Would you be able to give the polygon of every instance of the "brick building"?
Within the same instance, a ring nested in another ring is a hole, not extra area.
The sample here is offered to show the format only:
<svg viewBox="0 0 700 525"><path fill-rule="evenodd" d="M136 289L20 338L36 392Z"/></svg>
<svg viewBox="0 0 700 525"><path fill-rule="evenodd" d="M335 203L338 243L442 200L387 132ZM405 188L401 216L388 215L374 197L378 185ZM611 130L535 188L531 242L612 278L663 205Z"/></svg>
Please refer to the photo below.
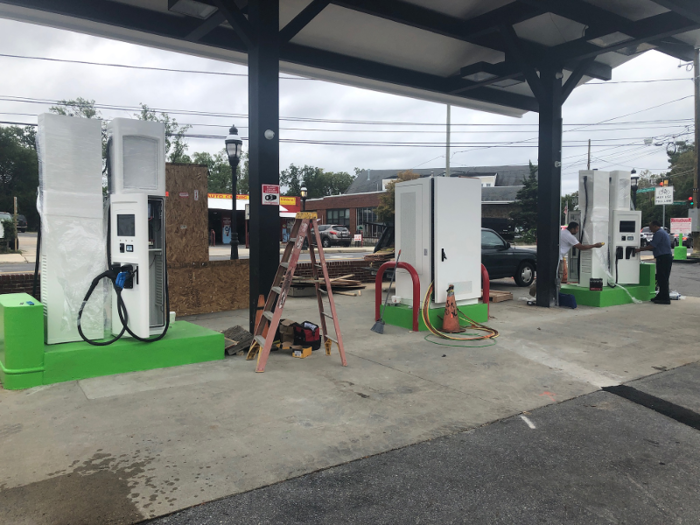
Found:
<svg viewBox="0 0 700 525"><path fill-rule="evenodd" d="M365 237L377 238L382 229L376 215L376 209L379 205L380 196L385 192L387 184L397 179L397 173L405 170L392 169L388 170L362 170L344 194L316 199L307 199L306 204L307 211L317 211L322 222L328 224L338 224L347 226L353 234L358 231L358 226L363 226ZM482 189L482 215L483 219L507 220L514 209L516 196L530 172L528 165L518 166L457 167L451 168L451 176L477 178L481 179ZM446 170L442 169L416 169L412 171L423 177L444 176Z"/></svg>
<svg viewBox="0 0 700 525"><path fill-rule="evenodd" d="M307 199L306 204L306 211L317 211L322 223L344 225L353 233L358 232L358 226L363 226L364 236L376 239L381 231L375 209L379 206L379 199L382 192L350 193L316 199Z"/></svg>

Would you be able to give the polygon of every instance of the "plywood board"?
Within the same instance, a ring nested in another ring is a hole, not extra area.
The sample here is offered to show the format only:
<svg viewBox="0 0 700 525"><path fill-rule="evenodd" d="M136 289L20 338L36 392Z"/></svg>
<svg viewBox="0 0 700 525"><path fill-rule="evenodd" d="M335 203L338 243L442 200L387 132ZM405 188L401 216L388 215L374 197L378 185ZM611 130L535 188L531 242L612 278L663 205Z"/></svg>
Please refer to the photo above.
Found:
<svg viewBox="0 0 700 525"><path fill-rule="evenodd" d="M169 267L190 263L205 263L209 261L208 246L208 209L207 190L208 168L202 165L188 164L177 164L167 163L166 168L166 189L168 196L166 200L166 226L167 262Z"/></svg>
<svg viewBox="0 0 700 525"><path fill-rule="evenodd" d="M170 299L170 310L181 316L249 308L249 260L229 260L186 265L168 268Z"/></svg>

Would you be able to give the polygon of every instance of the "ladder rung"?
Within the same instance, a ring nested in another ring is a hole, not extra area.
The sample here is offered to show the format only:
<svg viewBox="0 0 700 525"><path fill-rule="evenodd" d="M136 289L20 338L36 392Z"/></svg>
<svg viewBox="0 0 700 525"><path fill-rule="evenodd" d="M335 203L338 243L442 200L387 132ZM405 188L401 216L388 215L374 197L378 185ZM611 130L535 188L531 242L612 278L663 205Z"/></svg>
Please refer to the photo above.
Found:
<svg viewBox="0 0 700 525"><path fill-rule="evenodd" d="M334 319L331 315L325 312L322 312L322 315L330 319Z"/></svg>
<svg viewBox="0 0 700 525"><path fill-rule="evenodd" d="M274 313L271 311L264 311L263 314L264 317L271 321L272 321Z"/></svg>
<svg viewBox="0 0 700 525"><path fill-rule="evenodd" d="M262 348L264 347L265 343L266 340L264 336L260 335L256 335L254 339L260 346Z"/></svg>
<svg viewBox="0 0 700 525"><path fill-rule="evenodd" d="M320 264L316 264L314 265L318 268L322 268L324 267Z"/></svg>
<svg viewBox="0 0 700 525"><path fill-rule="evenodd" d="M279 295L281 294L281 287L277 286L273 286L271 289L271 291L272 291Z"/></svg>
<svg viewBox="0 0 700 525"><path fill-rule="evenodd" d="M294 244L295 242L296 244L297 237L291 237L288 239L288 243Z"/></svg>
<svg viewBox="0 0 700 525"><path fill-rule="evenodd" d="M332 337L328 335L327 335L324 337L328 340L330 340L336 343L337 345L338 343L338 341Z"/></svg>
<svg viewBox="0 0 700 525"><path fill-rule="evenodd" d="M289 266L289 262L280 262L280 266L284 268L288 268Z"/></svg>
<svg viewBox="0 0 700 525"><path fill-rule="evenodd" d="M324 294L328 295L328 292L325 290L319 288L319 291Z"/></svg>

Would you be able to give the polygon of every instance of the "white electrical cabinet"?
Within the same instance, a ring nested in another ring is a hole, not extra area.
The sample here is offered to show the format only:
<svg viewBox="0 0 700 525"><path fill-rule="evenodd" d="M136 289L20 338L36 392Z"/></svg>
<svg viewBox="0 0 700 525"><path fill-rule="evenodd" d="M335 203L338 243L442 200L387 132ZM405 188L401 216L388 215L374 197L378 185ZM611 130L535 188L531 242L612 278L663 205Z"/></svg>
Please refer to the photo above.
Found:
<svg viewBox="0 0 700 525"><path fill-rule="evenodd" d="M611 271L614 282L618 284L639 284L640 270L640 257L634 250L640 246L641 211L622 211L614 210L612 214L610 251Z"/></svg>
<svg viewBox="0 0 700 525"><path fill-rule="evenodd" d="M581 211L581 244L595 244L599 242L609 243L610 201L610 173L601 171L580 171L579 176L579 207ZM580 285L587 288L590 284L590 279L595 278L603 279L604 284L608 279L608 249L592 249L580 252L580 272L579 281Z"/></svg>
<svg viewBox="0 0 700 525"><path fill-rule="evenodd" d="M166 293L165 241L165 130L163 124L159 123L125 119L114 119L108 129L109 135L110 171L110 240L111 264L125 266L133 272L133 277L127 281L121 294L128 314L128 326L138 337L147 338L164 330L167 316ZM122 323L118 314L116 295L112 297L112 332L118 334L122 329Z"/></svg>
<svg viewBox="0 0 700 525"><path fill-rule="evenodd" d="M448 285L454 285L457 304L475 304L481 295L481 183L476 179L435 177L407 181L396 185L396 254L401 249L401 261L413 265L421 280L421 301L433 281L434 287L432 306L442 305L446 301ZM397 272L397 294L404 304L412 305L412 281L408 272L401 270Z"/></svg>
<svg viewBox="0 0 700 525"><path fill-rule="evenodd" d="M104 271L107 265L102 188L102 162L101 121L48 114L43 114L38 117L37 146L40 170L40 181L38 207L41 217L41 301L44 305L46 343L53 344L81 340L77 327L77 314L94 277ZM82 315L81 326L86 338L103 339L105 318L104 309L104 287L98 285Z"/></svg>

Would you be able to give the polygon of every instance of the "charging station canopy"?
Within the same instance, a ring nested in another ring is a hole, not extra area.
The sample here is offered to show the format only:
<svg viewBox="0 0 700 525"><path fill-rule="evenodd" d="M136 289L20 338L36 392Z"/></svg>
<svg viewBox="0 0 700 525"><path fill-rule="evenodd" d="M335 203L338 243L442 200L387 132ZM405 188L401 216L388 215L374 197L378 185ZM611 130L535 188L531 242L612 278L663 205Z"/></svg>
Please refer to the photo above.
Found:
<svg viewBox="0 0 700 525"><path fill-rule="evenodd" d="M591 79L610 80L613 68L646 50L655 49L680 59L691 61L694 46L700 45L700 8L688 0L450 0L279 0L279 54L281 71L340 83L516 117L528 111L538 111L539 106L522 68L523 62L536 67L553 62L562 66L564 83L574 74L574 86ZM248 60L248 50L260 37L248 21L248 2L244 0L0 0L0 16L244 65Z"/></svg>

